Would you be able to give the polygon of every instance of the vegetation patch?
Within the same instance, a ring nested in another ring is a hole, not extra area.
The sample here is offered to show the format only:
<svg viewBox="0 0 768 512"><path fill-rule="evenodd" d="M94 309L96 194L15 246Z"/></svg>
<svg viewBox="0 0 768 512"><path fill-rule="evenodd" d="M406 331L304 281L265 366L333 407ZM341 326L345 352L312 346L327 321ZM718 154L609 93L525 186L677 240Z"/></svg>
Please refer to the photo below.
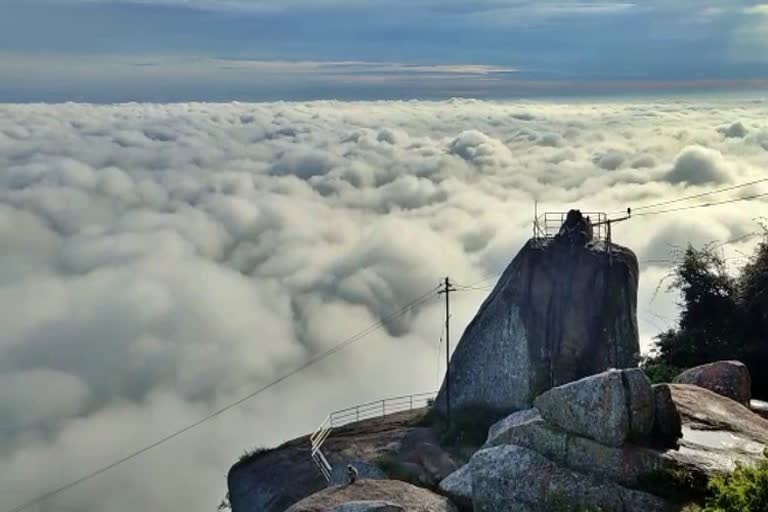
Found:
<svg viewBox="0 0 768 512"><path fill-rule="evenodd" d="M255 461L270 453L277 448L256 447L251 450L245 451L238 460L235 465L241 465L250 463Z"/></svg>
<svg viewBox="0 0 768 512"><path fill-rule="evenodd" d="M711 493L703 512L759 512L768 511L768 458L756 465L738 465L735 471L728 475L717 475L710 479L708 488ZM764 455L768 457L768 448Z"/></svg>
<svg viewBox="0 0 768 512"><path fill-rule="evenodd" d="M641 362L641 366L647 376L652 384L671 383L684 369L659 361L656 361L652 358L644 358Z"/></svg>
<svg viewBox="0 0 768 512"><path fill-rule="evenodd" d="M680 370L719 360L740 360L748 367L753 379L753 395L758 398L768 398L768 372L762 371L768 363L768 300L768 226L761 223L763 237L753 253L745 255L746 263L731 271L719 245L710 244L700 249L690 246L674 251L675 266L659 285L679 293L680 314L676 326L657 335L652 355L644 360L643 367L651 380L657 382L669 381Z"/></svg>

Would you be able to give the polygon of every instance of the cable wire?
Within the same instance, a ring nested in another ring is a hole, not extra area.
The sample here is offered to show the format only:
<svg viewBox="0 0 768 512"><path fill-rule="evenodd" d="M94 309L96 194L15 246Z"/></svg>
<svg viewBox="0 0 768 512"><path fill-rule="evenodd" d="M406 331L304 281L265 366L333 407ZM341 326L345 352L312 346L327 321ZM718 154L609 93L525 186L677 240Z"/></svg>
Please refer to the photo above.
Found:
<svg viewBox="0 0 768 512"><path fill-rule="evenodd" d="M760 179L711 191L687 196L680 198L665 201L648 205L632 208L633 214L637 211L658 207L703 197L733 190L760 183L767 182L768 178ZM624 210L618 213L626 212Z"/></svg>
<svg viewBox="0 0 768 512"><path fill-rule="evenodd" d="M6 512L19 512L94 478L147 452L213 419L231 409L274 387L311 366L335 354L386 325L386 323L398 318L419 305L431 299L440 286L432 289L389 316L382 319L326 351L313 357L303 364L266 385L188 425L160 439L117 460L73 481L45 493L27 502L9 510Z"/></svg>
<svg viewBox="0 0 768 512"><path fill-rule="evenodd" d="M674 208L663 210L633 214L633 217L648 216L683 211L701 208L705 208L710 207L744 201L752 200L768 196L768 193L761 193L759 194L715 202Z"/></svg>

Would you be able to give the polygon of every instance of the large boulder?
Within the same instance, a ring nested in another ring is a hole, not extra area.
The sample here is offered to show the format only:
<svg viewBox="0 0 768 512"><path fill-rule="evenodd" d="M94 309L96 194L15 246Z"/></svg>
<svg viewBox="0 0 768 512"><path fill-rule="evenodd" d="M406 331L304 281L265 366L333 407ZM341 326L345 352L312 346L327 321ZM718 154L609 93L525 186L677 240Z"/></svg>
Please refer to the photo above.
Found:
<svg viewBox="0 0 768 512"><path fill-rule="evenodd" d="M447 499L428 490L395 480L362 480L349 485L331 487L310 496L291 506L286 512L311 512L348 511L347 507L353 507L352 510L388 510L384 509L358 508L361 507L382 506L397 507L406 512L457 512L456 506Z"/></svg>
<svg viewBox="0 0 768 512"><path fill-rule="evenodd" d="M738 361L720 361L695 367L685 371L674 379L674 383L694 385L708 389L714 392L732 399L749 407L751 396L751 377L749 371L745 365Z"/></svg>
<svg viewBox="0 0 768 512"><path fill-rule="evenodd" d="M532 408L536 415L527 417L518 412L493 426L494 435L490 436L485 446L516 445L531 449L557 463L575 470L629 486L638 486L644 476L663 468L674 466L668 463L661 452L640 446L628 445L620 447L612 447L601 444L591 439L570 433L548 423ZM521 421L515 420L522 417Z"/></svg>
<svg viewBox="0 0 768 512"><path fill-rule="evenodd" d="M584 436L608 446L621 447L630 437L640 439L648 437L653 427L655 411L651 384L640 369L631 370L612 370L588 377L560 386L553 388L536 398L534 404L548 422L570 432Z"/></svg>
<svg viewBox="0 0 768 512"><path fill-rule="evenodd" d="M604 512L621 512L641 510L648 512L669 510L668 504L663 500L645 493L628 489L619 485L599 480L563 467L530 449L513 445L506 445L482 450L476 453L470 462L472 474L473 504L475 512L517 512L521 511L540 512L552 510L600 510Z"/></svg>
<svg viewBox="0 0 768 512"><path fill-rule="evenodd" d="M737 402L697 386L678 384L669 385L673 400L682 418L683 424L683 438L707 446L711 445L713 449L740 452L760 456L764 445L768 445L768 421ZM696 435L690 435L692 430Z"/></svg>
<svg viewBox="0 0 768 512"><path fill-rule="evenodd" d="M471 508L472 500L472 476L470 464L466 464L449 475L439 483L438 487L441 493L445 495L458 505L464 508Z"/></svg>
<svg viewBox="0 0 768 512"><path fill-rule="evenodd" d="M453 355L449 374L451 406L457 408L477 406L506 411L528 408L535 397L552 387L612 368L637 367L639 347L636 311L638 276L637 258L629 249L613 244L607 247L602 242L581 246L553 241L530 240L510 264L464 333ZM446 383L444 382L435 406L444 413L446 408Z"/></svg>

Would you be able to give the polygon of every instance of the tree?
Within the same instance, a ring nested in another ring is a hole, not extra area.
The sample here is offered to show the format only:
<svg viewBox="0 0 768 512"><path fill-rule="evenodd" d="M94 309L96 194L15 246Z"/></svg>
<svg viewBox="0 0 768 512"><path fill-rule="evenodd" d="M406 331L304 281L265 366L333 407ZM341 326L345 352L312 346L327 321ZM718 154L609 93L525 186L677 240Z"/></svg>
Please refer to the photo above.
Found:
<svg viewBox="0 0 768 512"><path fill-rule="evenodd" d="M680 315L677 327L658 334L652 356L646 359L644 367L666 377L670 370L687 368L723 359L739 359L748 366L753 376L753 391L756 396L768 396L768 377L759 372L768 362L768 252L768 230L764 229L763 239L747 263L733 276L728 273L722 256L712 244L698 250L691 246L679 252L677 262L667 281L671 280L668 288L680 292Z"/></svg>

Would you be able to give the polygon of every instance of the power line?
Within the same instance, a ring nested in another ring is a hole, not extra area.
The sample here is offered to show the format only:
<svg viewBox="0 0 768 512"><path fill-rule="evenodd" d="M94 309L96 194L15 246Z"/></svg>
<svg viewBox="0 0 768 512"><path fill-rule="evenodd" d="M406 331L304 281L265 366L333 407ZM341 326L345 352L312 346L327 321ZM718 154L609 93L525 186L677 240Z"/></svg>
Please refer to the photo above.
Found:
<svg viewBox="0 0 768 512"><path fill-rule="evenodd" d="M690 210L694 209L711 207L721 205L757 199L768 196L768 193L761 193L759 194L715 202L674 208L663 210L634 214L633 217L648 216Z"/></svg>
<svg viewBox="0 0 768 512"><path fill-rule="evenodd" d="M264 386L241 398L209 414L201 419L115 461L71 482L54 489L8 511L9 512L19 512L94 478L147 452L213 419L231 409L274 387L298 373L344 349L375 331L383 327L389 322L403 315L412 309L434 297L439 286L437 286L415 299L396 312L378 321L328 350L315 356L302 365Z"/></svg>
<svg viewBox="0 0 768 512"><path fill-rule="evenodd" d="M756 180L711 191L687 196L680 198L665 201L648 205L644 205L639 207L633 207L631 211L635 212L641 210L658 207L703 197L720 193L730 191L768 181L768 177ZM618 213L623 213L623 211Z"/></svg>

